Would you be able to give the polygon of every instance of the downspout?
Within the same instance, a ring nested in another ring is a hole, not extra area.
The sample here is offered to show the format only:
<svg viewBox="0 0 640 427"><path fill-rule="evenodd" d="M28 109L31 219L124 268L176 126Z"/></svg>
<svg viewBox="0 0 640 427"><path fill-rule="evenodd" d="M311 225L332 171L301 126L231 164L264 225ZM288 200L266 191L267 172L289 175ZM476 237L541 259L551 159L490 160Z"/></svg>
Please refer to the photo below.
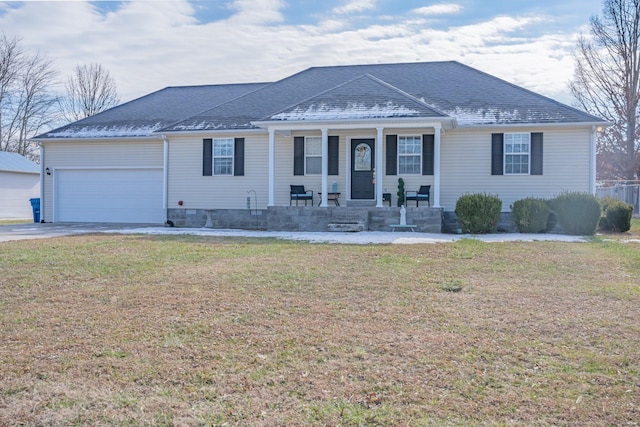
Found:
<svg viewBox="0 0 640 427"><path fill-rule="evenodd" d="M168 164L169 146L169 142L165 135L161 136L164 144L163 155L163 209L165 212L165 217L169 213L167 212L168 208Z"/></svg>
<svg viewBox="0 0 640 427"><path fill-rule="evenodd" d="M589 190L591 194L596 195L596 137L597 127L592 125L590 140L590 169Z"/></svg>
<svg viewBox="0 0 640 427"><path fill-rule="evenodd" d="M45 184L44 179L45 181L45 149L42 143L38 142L39 149L40 153L40 222L43 223L45 222L44 217L45 208L44 203L44 196L45 192L44 190Z"/></svg>

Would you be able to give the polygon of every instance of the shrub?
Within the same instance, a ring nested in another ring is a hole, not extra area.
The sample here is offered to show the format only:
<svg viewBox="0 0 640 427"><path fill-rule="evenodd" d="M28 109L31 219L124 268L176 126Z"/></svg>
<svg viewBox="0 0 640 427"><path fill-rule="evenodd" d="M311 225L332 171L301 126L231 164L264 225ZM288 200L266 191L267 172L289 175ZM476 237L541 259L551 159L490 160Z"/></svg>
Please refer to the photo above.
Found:
<svg viewBox="0 0 640 427"><path fill-rule="evenodd" d="M511 207L513 219L519 232L524 233L536 233L545 232L547 228L550 210L545 201L541 199L530 198L526 198L517 201L512 204Z"/></svg>
<svg viewBox="0 0 640 427"><path fill-rule="evenodd" d="M629 230L631 226L631 220L633 213L633 206L612 197L606 197L600 200L600 204L602 211L602 217L600 218L599 227L604 230L620 232L624 232Z"/></svg>
<svg viewBox="0 0 640 427"><path fill-rule="evenodd" d="M573 192L564 192L549 201L549 204L558 221L563 232L570 235L593 235L598 225L601 214L600 206L596 197L589 193Z"/></svg>
<svg viewBox="0 0 640 427"><path fill-rule="evenodd" d="M455 211L464 233L481 234L490 233L495 231L500 215L502 204L501 200L497 196L485 194L467 194L462 196L457 200Z"/></svg>
<svg viewBox="0 0 640 427"><path fill-rule="evenodd" d="M399 207L405 203L405 184L403 178L398 178L398 188L397 193L398 201L397 203L398 207Z"/></svg>

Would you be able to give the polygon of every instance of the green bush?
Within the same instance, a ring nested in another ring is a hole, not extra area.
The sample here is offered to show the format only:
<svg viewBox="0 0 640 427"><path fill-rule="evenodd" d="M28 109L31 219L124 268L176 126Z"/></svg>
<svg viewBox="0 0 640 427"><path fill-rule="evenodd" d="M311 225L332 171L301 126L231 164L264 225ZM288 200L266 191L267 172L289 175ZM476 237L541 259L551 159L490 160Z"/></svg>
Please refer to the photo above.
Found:
<svg viewBox="0 0 640 427"><path fill-rule="evenodd" d="M599 227L604 230L620 232L624 232L629 230L631 226L631 221L633 213L633 206L612 197L606 197L600 200L600 204L602 212L602 217L600 218Z"/></svg>
<svg viewBox="0 0 640 427"><path fill-rule="evenodd" d="M530 198L526 198L514 202L511 206L512 216L517 228L520 233L535 233L546 232L550 210L545 201L541 199Z"/></svg>
<svg viewBox="0 0 640 427"><path fill-rule="evenodd" d="M459 222L464 233L483 234L494 232L500 217L502 202L497 196L485 194L467 194L462 196L457 200L455 211Z"/></svg>
<svg viewBox="0 0 640 427"><path fill-rule="evenodd" d="M564 192L549 201L549 204L559 223L563 233L571 235L594 235L601 216L601 209L598 201L593 194L577 192Z"/></svg>
<svg viewBox="0 0 640 427"><path fill-rule="evenodd" d="M405 184L403 178L398 178L398 185L397 196L398 200L397 205L399 207L405 204L405 199L404 201L405 195Z"/></svg>

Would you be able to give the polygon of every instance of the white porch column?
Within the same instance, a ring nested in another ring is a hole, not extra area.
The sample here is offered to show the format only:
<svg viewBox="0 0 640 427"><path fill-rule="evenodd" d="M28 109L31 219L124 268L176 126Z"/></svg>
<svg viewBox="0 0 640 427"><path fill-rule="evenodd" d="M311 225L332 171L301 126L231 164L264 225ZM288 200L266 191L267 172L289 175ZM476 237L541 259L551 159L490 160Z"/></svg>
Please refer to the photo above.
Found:
<svg viewBox="0 0 640 427"><path fill-rule="evenodd" d="M596 133L597 129L596 126L592 126L592 130L590 140L590 166L589 189L590 193L594 195L596 194Z"/></svg>
<svg viewBox="0 0 640 427"><path fill-rule="evenodd" d="M326 128L321 129L322 137L322 164L321 189L322 195L321 200L320 207L328 207L328 129Z"/></svg>
<svg viewBox="0 0 640 427"><path fill-rule="evenodd" d="M378 127L377 130L375 161L375 175L376 207L383 207L383 159L382 161L383 153L383 127Z"/></svg>
<svg viewBox="0 0 640 427"><path fill-rule="evenodd" d="M269 134L268 157L268 206L275 206L275 130L270 128L268 130Z"/></svg>
<svg viewBox="0 0 640 427"><path fill-rule="evenodd" d="M433 207L440 208L440 160L441 138L441 125L438 124L434 126L435 133L434 134L434 180L433 203Z"/></svg>

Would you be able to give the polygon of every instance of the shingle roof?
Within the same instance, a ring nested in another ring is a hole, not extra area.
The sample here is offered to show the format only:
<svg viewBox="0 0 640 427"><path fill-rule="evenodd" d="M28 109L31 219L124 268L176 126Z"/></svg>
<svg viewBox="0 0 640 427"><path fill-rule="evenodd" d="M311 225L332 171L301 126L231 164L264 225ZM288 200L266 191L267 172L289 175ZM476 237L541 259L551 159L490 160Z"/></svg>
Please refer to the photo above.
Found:
<svg viewBox="0 0 640 427"><path fill-rule="evenodd" d="M254 83L250 84L235 84L196 86L168 87L82 120L74 122L36 137L36 139L71 138L122 137L130 137L149 136L154 132L175 122L189 117L213 106L226 102L264 86L267 83Z"/></svg>
<svg viewBox="0 0 640 427"><path fill-rule="evenodd" d="M605 121L581 111L454 61L436 62L320 67L311 68L264 87L230 102L225 103L163 129L168 132L173 131L238 129L252 128L251 122L265 118L364 75L369 75L421 101L426 105L457 119L458 125L555 123L592 123ZM333 102L338 106L341 101L336 97Z"/></svg>
<svg viewBox="0 0 640 427"><path fill-rule="evenodd" d="M439 117L448 116L456 119L458 126L471 125L569 123L606 123L604 120L457 62L434 62L318 67L308 69L276 82L268 84L226 85L167 88L107 111L42 135L39 139L60 138L146 136L156 132L166 132L251 129L256 127L251 122L262 121L337 119L373 117L423 117Z"/></svg>
<svg viewBox="0 0 640 427"><path fill-rule="evenodd" d="M405 93L368 74L366 74L339 85L320 94L294 105L264 119L276 121L335 120L345 119L344 120L380 118L445 117L445 114L434 109Z"/></svg>
<svg viewBox="0 0 640 427"><path fill-rule="evenodd" d="M16 172L27 173L31 173L40 174L40 166L34 162L28 159L17 153L0 151L0 171Z"/></svg>

